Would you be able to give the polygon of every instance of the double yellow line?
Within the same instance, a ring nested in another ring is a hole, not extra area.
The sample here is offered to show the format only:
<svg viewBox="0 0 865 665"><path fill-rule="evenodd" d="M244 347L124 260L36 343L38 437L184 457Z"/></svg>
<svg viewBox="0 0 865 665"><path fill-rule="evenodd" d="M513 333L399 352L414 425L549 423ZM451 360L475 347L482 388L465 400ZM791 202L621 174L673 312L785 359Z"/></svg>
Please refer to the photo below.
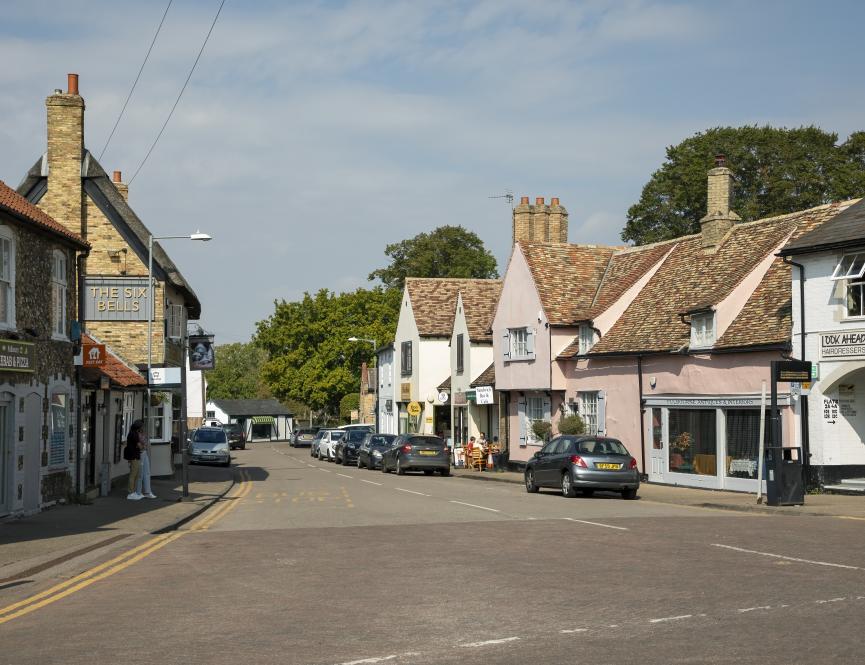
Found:
<svg viewBox="0 0 865 665"><path fill-rule="evenodd" d="M106 562L100 564L46 590L0 609L0 624L30 613L62 599L127 568L190 532L206 530L238 505L239 502L251 492L252 484L246 471L241 470L241 480L236 493L230 500L220 504L212 514L207 515L188 530L159 535L129 550Z"/></svg>

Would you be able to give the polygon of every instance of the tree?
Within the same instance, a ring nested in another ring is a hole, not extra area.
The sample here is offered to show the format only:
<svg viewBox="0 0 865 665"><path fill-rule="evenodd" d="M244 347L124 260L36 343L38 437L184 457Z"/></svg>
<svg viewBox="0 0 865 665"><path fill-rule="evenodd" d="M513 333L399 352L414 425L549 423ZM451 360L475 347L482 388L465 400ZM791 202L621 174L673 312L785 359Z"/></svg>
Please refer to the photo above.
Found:
<svg viewBox="0 0 865 665"><path fill-rule="evenodd" d="M275 301L275 311L269 318L258 323L255 342L270 355L262 370L262 377L273 394L279 399L300 401L324 416L338 414L340 399L349 392L359 391L361 362L372 359L373 350L370 344L347 341L352 336L377 340L383 343L394 338L402 293L380 288L369 290L361 289L337 295L324 288L313 295L305 293L302 300L293 302Z"/></svg>
<svg viewBox="0 0 865 665"><path fill-rule="evenodd" d="M385 254L392 259L389 266L373 271L369 276L370 281L379 278L385 287L402 290L406 277L498 278L496 260L476 234L459 226L442 226L429 233L421 233L410 239L386 246Z"/></svg>
<svg viewBox="0 0 865 665"><path fill-rule="evenodd" d="M854 133L842 145L837 145L837 134L825 132L814 126L793 129L748 126L744 127L720 127L701 132L667 149L665 161L644 187L639 201L628 210L626 225L620 236L623 240L644 244L700 232L699 220L707 213L707 171L713 167L715 155L721 153L737 179L732 207L745 221L800 210L830 202L862 195L865 191L865 132Z"/></svg>
<svg viewBox="0 0 865 665"><path fill-rule="evenodd" d="M261 368L267 360L267 353L251 343L234 343L216 346L216 368L206 371L207 385L207 399L253 399L270 397L270 393L261 378Z"/></svg>
<svg viewBox="0 0 865 665"><path fill-rule="evenodd" d="M339 408L340 418L347 424L352 422L351 412L359 410L360 397L358 392L346 394L340 401Z"/></svg>

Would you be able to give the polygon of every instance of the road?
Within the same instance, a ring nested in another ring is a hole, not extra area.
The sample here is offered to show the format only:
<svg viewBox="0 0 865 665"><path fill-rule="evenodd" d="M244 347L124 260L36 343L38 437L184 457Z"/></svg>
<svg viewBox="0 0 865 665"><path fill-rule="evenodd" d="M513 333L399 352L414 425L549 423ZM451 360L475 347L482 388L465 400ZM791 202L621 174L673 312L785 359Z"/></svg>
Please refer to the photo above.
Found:
<svg viewBox="0 0 865 665"><path fill-rule="evenodd" d="M142 541L136 551L112 551L86 569L48 572L32 585L1 590L0 662L12 664L196 664L533 663L861 663L865 658L865 525L861 521L799 516L788 517L726 512L607 497L566 499L551 492L529 495L516 485L417 475L399 476L336 466L280 444L260 444L235 454L238 483L224 501L178 531Z"/></svg>

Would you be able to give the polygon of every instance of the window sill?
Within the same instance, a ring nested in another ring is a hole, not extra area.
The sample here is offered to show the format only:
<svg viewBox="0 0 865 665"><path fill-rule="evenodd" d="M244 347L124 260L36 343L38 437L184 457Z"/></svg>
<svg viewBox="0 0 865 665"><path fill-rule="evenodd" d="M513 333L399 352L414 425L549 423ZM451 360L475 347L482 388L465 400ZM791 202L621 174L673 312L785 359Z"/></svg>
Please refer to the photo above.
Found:
<svg viewBox="0 0 865 665"><path fill-rule="evenodd" d="M52 341L63 342L70 342L71 340L65 335L52 334L51 339Z"/></svg>
<svg viewBox="0 0 865 665"><path fill-rule="evenodd" d="M530 356L518 357L512 357L504 359L505 364L506 363L521 362L525 362L534 361L536 358L535 354Z"/></svg>
<svg viewBox="0 0 865 665"><path fill-rule="evenodd" d="M865 322L865 315L858 316L846 316L840 320L840 323L848 323L846 322L855 323L860 323Z"/></svg>

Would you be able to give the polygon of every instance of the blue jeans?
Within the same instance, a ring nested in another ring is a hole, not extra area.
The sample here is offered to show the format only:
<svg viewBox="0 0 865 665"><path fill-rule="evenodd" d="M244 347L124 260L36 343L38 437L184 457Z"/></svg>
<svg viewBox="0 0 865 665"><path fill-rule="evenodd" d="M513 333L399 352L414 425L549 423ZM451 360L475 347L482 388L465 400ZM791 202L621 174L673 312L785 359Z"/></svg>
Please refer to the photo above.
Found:
<svg viewBox="0 0 865 665"><path fill-rule="evenodd" d="M136 485L136 492L146 495L151 493L150 476L150 467L149 456L146 451L142 451L140 459L140 473Z"/></svg>

